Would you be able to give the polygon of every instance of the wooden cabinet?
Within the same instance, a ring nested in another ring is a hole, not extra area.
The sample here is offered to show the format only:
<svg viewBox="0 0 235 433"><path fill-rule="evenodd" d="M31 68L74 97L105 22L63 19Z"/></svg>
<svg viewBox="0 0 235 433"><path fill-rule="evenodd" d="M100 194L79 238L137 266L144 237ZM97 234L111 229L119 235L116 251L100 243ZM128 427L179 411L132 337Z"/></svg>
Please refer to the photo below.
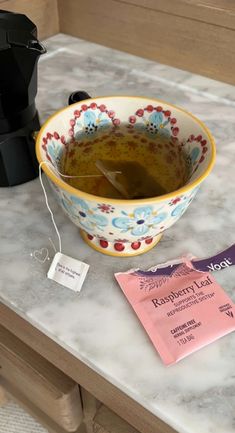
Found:
<svg viewBox="0 0 235 433"><path fill-rule="evenodd" d="M58 33L59 31L59 20L57 4L57 0L0 0L0 9L25 14L37 25L38 33L38 38L43 39Z"/></svg>
<svg viewBox="0 0 235 433"><path fill-rule="evenodd" d="M79 386L71 379L34 351L4 328L0 325L0 375L4 380L5 385L11 393L20 399L22 398L27 405L26 400L47 416L59 426L61 426L65 431L72 432L76 431L83 419L82 409Z"/></svg>
<svg viewBox="0 0 235 433"><path fill-rule="evenodd" d="M83 401L83 408L84 424L88 425L87 418L91 419L89 425L94 428L93 421L102 404L117 414L121 419L125 421L128 427L131 426L139 432L144 433L176 433L176 431L166 423L129 396L79 359L36 328L27 321L22 318L10 308L0 302L0 324L18 339L38 354L45 360L54 365L58 369L73 379L74 383L78 383L82 392ZM31 413L36 415L43 422L42 417L34 407ZM23 404L31 410L31 406L29 400L26 401L24 396ZM83 433L83 423L75 433ZM65 433L65 429L61 430L53 430L53 433ZM98 400L89 402L89 394ZM83 395L83 388L87 390L86 402ZM94 433L92 429L86 433ZM22 400L21 395L18 400ZM49 420L47 418L47 425Z"/></svg>
<svg viewBox="0 0 235 433"><path fill-rule="evenodd" d="M92 424L93 428L92 432L90 433L138 433L138 431L117 415L106 407L107 406L102 405L97 411L96 415L94 416Z"/></svg>
<svg viewBox="0 0 235 433"><path fill-rule="evenodd" d="M64 433L68 432L81 433L138 433L137 430L109 409L84 389L79 387L76 383L3 327L0 325L0 384L30 413L37 418L53 433Z"/></svg>
<svg viewBox="0 0 235 433"><path fill-rule="evenodd" d="M56 33L61 32L150 59L212 78L230 83L235 85L235 3L230 0L204 0L200 2L192 0L90 0L1 0L1 9L25 13L34 21L38 28L39 39L43 39Z"/></svg>
<svg viewBox="0 0 235 433"><path fill-rule="evenodd" d="M87 433L139 433L137 430L112 411L109 408L102 404L89 393L85 389L81 388L81 393L83 408L84 423L86 427Z"/></svg>

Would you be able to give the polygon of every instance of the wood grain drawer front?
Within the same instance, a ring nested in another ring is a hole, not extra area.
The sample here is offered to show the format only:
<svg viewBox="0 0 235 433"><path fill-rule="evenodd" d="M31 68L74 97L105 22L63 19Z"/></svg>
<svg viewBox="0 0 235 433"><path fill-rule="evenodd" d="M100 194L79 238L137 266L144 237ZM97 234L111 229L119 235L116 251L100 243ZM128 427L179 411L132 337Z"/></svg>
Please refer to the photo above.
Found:
<svg viewBox="0 0 235 433"><path fill-rule="evenodd" d="M6 10L23 14L27 15L29 19L33 21L37 27L38 31L38 35L39 39L43 39L53 35L59 32L59 21L57 4L57 0L0 0L0 9Z"/></svg>
<svg viewBox="0 0 235 433"><path fill-rule="evenodd" d="M106 407L107 406L102 405L98 410L93 420L93 433L138 433L138 431L117 415Z"/></svg>
<svg viewBox="0 0 235 433"><path fill-rule="evenodd" d="M82 422L82 409L79 388L76 383L34 351L4 328L0 325L0 375L17 388L33 403L59 425L67 431L75 431Z"/></svg>
<svg viewBox="0 0 235 433"><path fill-rule="evenodd" d="M179 68L233 84L235 84L235 2L231 0L205 0L201 1L187 0L58 0L60 31L86 40L94 42Z"/></svg>

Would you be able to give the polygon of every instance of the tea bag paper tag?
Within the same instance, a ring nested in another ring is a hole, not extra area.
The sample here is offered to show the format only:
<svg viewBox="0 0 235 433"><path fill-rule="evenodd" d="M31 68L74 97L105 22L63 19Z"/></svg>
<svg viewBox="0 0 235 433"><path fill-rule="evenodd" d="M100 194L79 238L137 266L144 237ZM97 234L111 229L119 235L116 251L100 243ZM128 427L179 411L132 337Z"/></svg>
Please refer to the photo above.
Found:
<svg viewBox="0 0 235 433"><path fill-rule="evenodd" d="M88 271L89 265L76 259L70 257L59 252L57 252L54 257L48 272L47 277L68 288L76 292L80 292Z"/></svg>

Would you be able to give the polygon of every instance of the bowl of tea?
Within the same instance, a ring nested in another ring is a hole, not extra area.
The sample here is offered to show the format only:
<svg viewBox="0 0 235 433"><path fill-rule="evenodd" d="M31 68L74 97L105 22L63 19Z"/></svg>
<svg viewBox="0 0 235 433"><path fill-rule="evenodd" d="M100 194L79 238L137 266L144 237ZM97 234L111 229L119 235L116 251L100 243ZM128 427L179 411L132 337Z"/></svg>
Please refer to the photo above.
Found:
<svg viewBox="0 0 235 433"><path fill-rule="evenodd" d="M50 182L52 187L63 210L72 222L80 228L82 238L93 248L108 255L131 256L146 252L157 244L165 230L174 224L185 212L205 178L209 175L215 160L215 144L211 133L201 121L183 109L163 101L151 98L124 96L111 96L92 98L70 105L51 116L42 127L38 135L36 145L37 158Z"/></svg>

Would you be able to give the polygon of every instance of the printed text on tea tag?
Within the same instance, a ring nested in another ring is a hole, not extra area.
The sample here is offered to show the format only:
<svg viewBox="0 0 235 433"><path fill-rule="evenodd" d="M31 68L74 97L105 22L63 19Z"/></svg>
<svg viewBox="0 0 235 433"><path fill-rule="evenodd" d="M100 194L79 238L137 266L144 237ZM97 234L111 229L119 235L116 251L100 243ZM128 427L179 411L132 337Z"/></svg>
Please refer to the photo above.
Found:
<svg viewBox="0 0 235 433"><path fill-rule="evenodd" d="M85 263L70 257L59 252L58 251L55 255L48 272L47 277L72 290L76 292L80 292L87 273L89 268L89 265Z"/></svg>

